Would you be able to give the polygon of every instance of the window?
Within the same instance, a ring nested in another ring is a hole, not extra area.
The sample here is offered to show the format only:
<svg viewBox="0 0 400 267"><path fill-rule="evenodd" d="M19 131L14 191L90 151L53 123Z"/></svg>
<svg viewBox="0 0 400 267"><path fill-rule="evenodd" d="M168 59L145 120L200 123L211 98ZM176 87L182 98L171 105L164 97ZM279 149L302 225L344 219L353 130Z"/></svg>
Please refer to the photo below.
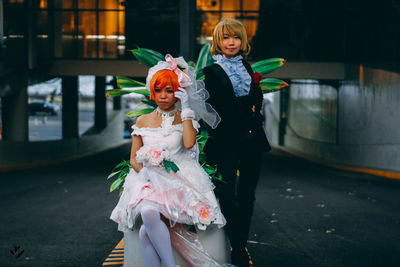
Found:
<svg viewBox="0 0 400 267"><path fill-rule="evenodd" d="M79 0L53 1L41 0L36 2L36 8L43 12L46 11L51 21L48 25L53 25L51 30L54 34L54 58L119 58L125 54L125 8L122 4L123 0Z"/></svg>
<svg viewBox="0 0 400 267"><path fill-rule="evenodd" d="M212 40L212 33L217 23L223 18L232 18L240 20L245 25L249 41L251 41L256 34L258 24L259 10L259 0L197 0L197 14L198 12L197 21L197 34L196 41L199 50L199 47Z"/></svg>

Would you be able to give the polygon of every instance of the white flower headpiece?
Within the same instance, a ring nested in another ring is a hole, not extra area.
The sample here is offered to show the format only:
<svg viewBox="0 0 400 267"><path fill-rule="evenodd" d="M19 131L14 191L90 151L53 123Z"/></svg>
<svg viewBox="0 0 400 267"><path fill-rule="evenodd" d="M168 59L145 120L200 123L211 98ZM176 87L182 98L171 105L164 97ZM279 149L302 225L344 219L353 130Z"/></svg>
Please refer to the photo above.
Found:
<svg viewBox="0 0 400 267"><path fill-rule="evenodd" d="M148 75L146 79L146 87L150 92L150 84L153 77L158 71L165 69L172 70L177 74L178 78L179 86L186 89L189 97L190 107L195 113L197 120L201 119L209 125L210 125L214 130L221 120L221 119L217 112L213 109L211 105L205 102L209 98L209 94L205 87L204 81L196 80L196 72L193 67L189 66L186 62L183 57L173 58L169 53L165 57L165 61L159 61L156 65L149 69Z"/></svg>
<svg viewBox="0 0 400 267"><path fill-rule="evenodd" d="M185 88L191 85L192 85L192 81L188 75L183 71L181 69L187 70L189 66L183 58L184 57L174 58L169 54L168 53L165 57L165 61L159 61L156 65L149 69L148 75L146 79L146 87L150 92L150 84L153 77L157 72L161 70L166 69L170 70L176 73L178 77L179 86Z"/></svg>

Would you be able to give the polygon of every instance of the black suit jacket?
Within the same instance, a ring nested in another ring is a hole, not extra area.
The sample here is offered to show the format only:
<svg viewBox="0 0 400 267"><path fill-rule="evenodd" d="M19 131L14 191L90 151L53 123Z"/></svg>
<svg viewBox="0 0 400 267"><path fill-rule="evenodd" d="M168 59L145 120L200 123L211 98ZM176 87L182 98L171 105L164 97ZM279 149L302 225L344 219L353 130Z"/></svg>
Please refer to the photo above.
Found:
<svg viewBox="0 0 400 267"><path fill-rule="evenodd" d="M205 86L210 95L208 101L218 113L221 118L221 122L215 130L209 129L210 137L207 142L204 150L207 156L210 161L215 161L226 158L236 157L238 153L242 153L244 149L268 151L271 149L262 126L263 117L260 113L263 100L263 94L260 88L252 79L250 91L247 96L240 97L236 97L230 79L221 66L217 64L213 64L203 69L205 76ZM257 133L250 143L246 138L247 134L251 130ZM243 60L243 63L250 75L253 74L253 70L247 62ZM254 104L255 108L254 114L251 109Z"/></svg>

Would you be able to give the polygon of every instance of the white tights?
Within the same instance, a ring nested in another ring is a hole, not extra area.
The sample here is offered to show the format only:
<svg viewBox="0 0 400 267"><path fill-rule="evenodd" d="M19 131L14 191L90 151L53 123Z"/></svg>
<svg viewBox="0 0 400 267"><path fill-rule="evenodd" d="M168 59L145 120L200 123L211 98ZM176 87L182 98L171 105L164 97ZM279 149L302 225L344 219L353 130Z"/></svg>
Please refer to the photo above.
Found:
<svg viewBox="0 0 400 267"><path fill-rule="evenodd" d="M139 236L142 248L145 263L146 267L157 267L161 266L161 260L165 265L167 267L176 267L173 255L172 250L169 232L166 225L162 222L160 218L160 214L157 210L152 207L144 206L141 210L141 215L143 223L139 231Z"/></svg>

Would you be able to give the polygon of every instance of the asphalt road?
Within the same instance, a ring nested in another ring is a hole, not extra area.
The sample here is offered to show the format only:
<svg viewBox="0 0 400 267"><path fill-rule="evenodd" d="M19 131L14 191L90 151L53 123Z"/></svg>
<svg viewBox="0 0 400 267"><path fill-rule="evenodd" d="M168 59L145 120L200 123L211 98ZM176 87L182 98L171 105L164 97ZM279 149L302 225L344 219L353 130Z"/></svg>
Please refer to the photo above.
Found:
<svg viewBox="0 0 400 267"><path fill-rule="evenodd" d="M264 155L264 164L257 192L257 198L248 247L256 266L400 266L400 181L353 173L322 167L276 151ZM129 144L120 148L90 157L60 165L28 170L0 173L0 206L1 210L0 231L1 244L0 259L0 266L100 266L104 260L122 237L122 233L117 231L117 225L108 219L110 214L118 199L117 193L108 193L110 182L105 180L115 164L129 157ZM17 252L25 251L18 259L9 252L19 246Z"/></svg>

